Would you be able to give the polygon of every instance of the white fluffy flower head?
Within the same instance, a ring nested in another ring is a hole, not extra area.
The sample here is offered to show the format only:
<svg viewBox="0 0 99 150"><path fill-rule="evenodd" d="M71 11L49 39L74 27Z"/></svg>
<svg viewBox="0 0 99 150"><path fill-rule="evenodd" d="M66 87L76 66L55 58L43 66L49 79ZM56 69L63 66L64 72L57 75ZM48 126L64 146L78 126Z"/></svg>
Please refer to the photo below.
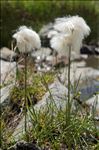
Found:
<svg viewBox="0 0 99 150"><path fill-rule="evenodd" d="M83 18L78 16L71 16L73 17L69 17L57 18L55 21L55 23L53 27L57 32L58 33L54 35L51 39L50 43L52 48L56 50L57 52L62 54L63 55L68 55L68 45L71 45L72 46L72 50L76 52L78 54L80 54L80 49L82 45L82 40L89 35L90 31L90 30L89 26L88 26Z"/></svg>
<svg viewBox="0 0 99 150"><path fill-rule="evenodd" d="M21 26L13 36L13 38L15 38L17 42L17 46L20 52L24 53L28 53L35 49L40 49L41 45L41 42L38 34L30 28L28 28L25 26Z"/></svg>

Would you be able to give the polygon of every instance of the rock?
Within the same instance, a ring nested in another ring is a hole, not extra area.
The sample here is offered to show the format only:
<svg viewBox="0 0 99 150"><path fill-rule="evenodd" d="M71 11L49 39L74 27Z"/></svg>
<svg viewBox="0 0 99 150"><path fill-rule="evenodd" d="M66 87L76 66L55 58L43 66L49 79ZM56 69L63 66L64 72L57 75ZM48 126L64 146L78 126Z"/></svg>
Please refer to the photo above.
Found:
<svg viewBox="0 0 99 150"><path fill-rule="evenodd" d="M16 80L16 62L10 62L2 60L0 60L1 69L0 72L1 70L0 75L0 83L1 87L0 92L1 90L0 94L1 104L6 106L8 99L10 93L12 89L15 84ZM19 64L18 67L17 65L18 69L20 68Z"/></svg>
<svg viewBox="0 0 99 150"><path fill-rule="evenodd" d="M51 55L50 55L46 57L46 61L53 63L51 62L53 62L53 58L55 58Z"/></svg>
<svg viewBox="0 0 99 150"><path fill-rule="evenodd" d="M5 86L5 87L1 88L1 92L0 92L0 99L1 101L0 100L1 104L3 104L5 100L7 100L7 98L9 97L12 88L13 88L14 84L10 84L11 85ZM6 102L5 103L6 103ZM5 105L6 105L6 104Z"/></svg>
<svg viewBox="0 0 99 150"><path fill-rule="evenodd" d="M6 47L4 47L0 49L0 58L6 61L16 61L18 58L18 54L17 54L13 51Z"/></svg>
<svg viewBox="0 0 99 150"><path fill-rule="evenodd" d="M53 102L54 102L54 103L58 109L65 107L64 102L66 105L66 97L68 93L68 92L67 88L58 81L57 80L49 86L50 93L48 92L46 93L40 102L36 105L35 104L35 109L38 110L43 108L43 110L46 105L47 103L47 105Z"/></svg>
<svg viewBox="0 0 99 150"><path fill-rule="evenodd" d="M95 80L90 80L89 84L87 80L87 84L80 87L82 88L78 89L80 90L81 94L80 98L82 101L87 99L91 97L95 94L99 92L99 81ZM92 101L92 100L91 99L91 101Z"/></svg>
<svg viewBox="0 0 99 150"><path fill-rule="evenodd" d="M99 129L99 94L97 94L87 100L86 102L85 100L85 105L86 103L89 109L89 113L92 117L94 120L95 125L98 131Z"/></svg>
<svg viewBox="0 0 99 150"><path fill-rule="evenodd" d="M1 85L4 84L12 83L12 81L15 81L16 75L16 62L9 62L2 60L0 60L1 68L1 73L0 71L1 75Z"/></svg>
<svg viewBox="0 0 99 150"><path fill-rule="evenodd" d="M99 76L99 71L96 69L90 67L86 67L86 62L84 61L80 62L75 62L71 63L71 67L70 76L71 82L73 85L75 81L75 83L79 80L79 86L88 85L86 84L91 82L90 81L97 79ZM61 69L60 74L58 76L61 82L66 84L67 86L68 82L68 77L67 75L68 71L68 67L64 67L66 68ZM80 78L80 80L78 79Z"/></svg>
<svg viewBox="0 0 99 150"><path fill-rule="evenodd" d="M32 53L31 56L35 58L40 57L41 60L43 60L48 56L51 54L51 49L50 48L46 48L42 47L41 49L37 51Z"/></svg>
<svg viewBox="0 0 99 150"><path fill-rule="evenodd" d="M67 57L63 56L62 58L60 55L57 55L57 57L55 56L49 55L51 56L46 57L46 63L52 66L53 67L59 68L57 67L61 65L62 65L63 68L67 63L68 65L68 61Z"/></svg>
<svg viewBox="0 0 99 150"><path fill-rule="evenodd" d="M97 56L95 56L91 55L90 57L89 55L87 59L85 59L86 65L87 67L91 67L95 69L99 69L99 57Z"/></svg>
<svg viewBox="0 0 99 150"><path fill-rule="evenodd" d="M13 146L7 149L10 150L39 150L41 149L37 147L36 144L28 142L23 141L19 141L21 142L18 142Z"/></svg>
<svg viewBox="0 0 99 150"><path fill-rule="evenodd" d="M47 65L44 63L40 65L36 65L36 70L39 72L47 72L51 70L52 68L52 67Z"/></svg>
<svg viewBox="0 0 99 150"><path fill-rule="evenodd" d="M73 86L75 82L77 85L78 80L79 80L78 87L77 89L81 91L81 98L82 100L87 100L88 98L92 97L93 94L98 91L97 82L99 78L99 71L90 67L86 67L86 62L84 61L79 62L73 62L71 65L71 71L70 75L71 81L71 83ZM45 94L41 101L38 102L34 107L35 111L41 111L45 109L47 105L45 104L51 104L49 103L54 102L54 104L58 109L64 109L66 105L66 97L68 92L67 88L68 82L68 78L67 74L68 70L68 67L64 67L66 68L61 69L59 73L57 74L59 75L58 77L60 81L60 82L56 80L54 83L49 86L50 93L48 92ZM14 133L13 134L14 139L17 140L19 139L21 135L18 133L24 133L24 118L23 118L17 127ZM88 97L87 97L84 99L83 96L84 95L86 95L86 91L89 89L87 88L91 88L92 86L92 91L90 92L88 92ZM28 121L27 121L31 127L30 118L28 117ZM71 97L74 91L70 91L72 92ZM30 116L28 114L27 112L27 116ZM74 103L73 106L72 108L74 108ZM66 87L65 86L63 85L66 85ZM85 90L83 90L84 88ZM79 79L80 78L80 81ZM53 100L54 98L54 101Z"/></svg>
<svg viewBox="0 0 99 150"><path fill-rule="evenodd" d="M70 75L71 83L73 86L76 82L76 85L79 79L79 81L78 86L76 90L77 93L77 90L80 91L81 95L80 93L80 100L84 102L85 100L87 104L88 102L88 106L91 111L91 109L90 105L93 106L93 103L95 98L91 97L95 94L99 92L99 70L89 67L86 67L86 62L84 61L80 62L73 62L71 65L71 70ZM67 87L68 83L68 79L67 72L68 74L68 69L66 66L63 70L62 68L60 74L59 79L62 83L66 84ZM96 111L99 116L99 108L98 104L99 102L98 102L96 107ZM72 94L74 93L73 89L71 90ZM99 99L99 95L98 98L96 99Z"/></svg>
<svg viewBox="0 0 99 150"><path fill-rule="evenodd" d="M41 49L37 51L32 53L32 57L35 59L35 69L39 72L46 72L51 70L52 66L52 61L47 61L46 59L51 56L53 57L54 56L50 55L51 53L51 49L50 48L46 48L42 47Z"/></svg>
<svg viewBox="0 0 99 150"><path fill-rule="evenodd" d="M85 103L90 107L90 112L92 115L94 109L95 112L94 113L94 119L95 117L97 121L97 118L99 121L99 94L98 94L96 95L95 95L87 100Z"/></svg>
<svg viewBox="0 0 99 150"><path fill-rule="evenodd" d="M48 23L48 24L43 26L39 32L39 35L42 37L46 37L47 36L49 31L53 29L53 23Z"/></svg>
<svg viewBox="0 0 99 150"><path fill-rule="evenodd" d="M53 25L53 23L49 23L49 24L43 26L39 32L39 34L41 38L41 40L42 46L46 47L50 47L49 38L48 37L48 33L51 29L52 31Z"/></svg>
<svg viewBox="0 0 99 150"><path fill-rule="evenodd" d="M80 50L81 54L94 55L99 55L99 48L94 45L83 45L81 49Z"/></svg>
<svg viewBox="0 0 99 150"><path fill-rule="evenodd" d="M96 47L95 50L96 54L99 55L99 47Z"/></svg>
<svg viewBox="0 0 99 150"><path fill-rule="evenodd" d="M68 91L67 88L58 81L56 80L54 83L49 86L49 91L51 92L47 92L43 97L42 100L37 103L34 107L35 111L37 111L41 112L45 110L47 108L48 108L49 105L52 104L55 106L56 110L54 110L55 112L53 113L56 113L58 108L58 110L60 109L64 109L66 107L67 99L67 95ZM23 132L24 134L24 124L25 118L23 117L19 124L15 130L15 131L12 136L14 139L16 141L20 139L22 135ZM27 112L28 120L27 120L29 128L31 127L31 124L29 112Z"/></svg>

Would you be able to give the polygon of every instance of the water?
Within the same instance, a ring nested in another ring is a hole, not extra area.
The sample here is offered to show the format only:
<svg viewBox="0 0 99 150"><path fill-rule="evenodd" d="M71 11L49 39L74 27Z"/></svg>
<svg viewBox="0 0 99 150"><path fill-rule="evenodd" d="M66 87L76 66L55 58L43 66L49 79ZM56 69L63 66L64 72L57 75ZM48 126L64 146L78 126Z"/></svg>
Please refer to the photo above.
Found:
<svg viewBox="0 0 99 150"><path fill-rule="evenodd" d="M91 81L93 82L89 85L80 89L81 94L80 97L81 100L86 100L93 96L95 94L99 92L99 81L93 80L95 81Z"/></svg>

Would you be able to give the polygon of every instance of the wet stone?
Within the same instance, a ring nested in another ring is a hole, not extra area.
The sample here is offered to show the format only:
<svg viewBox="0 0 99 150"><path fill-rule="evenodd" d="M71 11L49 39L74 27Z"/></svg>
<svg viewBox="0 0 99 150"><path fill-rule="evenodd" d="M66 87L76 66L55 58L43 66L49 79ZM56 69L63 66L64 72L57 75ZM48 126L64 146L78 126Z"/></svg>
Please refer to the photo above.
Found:
<svg viewBox="0 0 99 150"><path fill-rule="evenodd" d="M13 146L8 149L9 150L42 150L36 146L37 145L33 143L29 143L24 141L19 141L21 142L18 142Z"/></svg>

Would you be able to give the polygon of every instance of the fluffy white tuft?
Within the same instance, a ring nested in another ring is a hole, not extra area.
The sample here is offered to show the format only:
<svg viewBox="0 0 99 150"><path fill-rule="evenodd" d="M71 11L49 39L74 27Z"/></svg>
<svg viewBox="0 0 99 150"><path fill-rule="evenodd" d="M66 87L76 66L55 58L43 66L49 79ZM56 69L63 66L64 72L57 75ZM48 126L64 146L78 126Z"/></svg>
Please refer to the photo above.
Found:
<svg viewBox="0 0 99 150"><path fill-rule="evenodd" d="M53 27L56 32L57 30L57 34L54 34L54 37L53 35L50 41L51 47L54 49L59 53L63 55L63 54L68 55L68 45L71 45L72 46L72 50L74 51L78 54L80 54L80 49L82 45L82 41L85 37L89 35L90 31L90 30L89 26L88 26L83 18L78 16L71 16L73 17L69 17L57 18L55 21L55 23Z"/></svg>
<svg viewBox="0 0 99 150"><path fill-rule="evenodd" d="M52 31L49 31L47 37L50 38L51 38L58 34L58 32L54 30L50 30Z"/></svg>
<svg viewBox="0 0 99 150"><path fill-rule="evenodd" d="M60 55L65 56L63 55L68 55L69 50L69 46L71 42L72 39L71 38L69 34L66 34L60 33L58 34L51 39L50 41L51 47L57 51Z"/></svg>
<svg viewBox="0 0 99 150"><path fill-rule="evenodd" d="M70 17L71 16L68 17L58 18L55 20L54 29L61 32L68 32L72 29L74 28L76 31L80 31L83 35L84 36L88 36L90 32L90 30L89 26L88 26L83 18L78 16L74 16Z"/></svg>
<svg viewBox="0 0 99 150"><path fill-rule="evenodd" d="M21 26L13 36L13 38L15 38L17 42L17 46L20 52L24 53L28 53L35 49L40 49L41 45L41 43L39 35L34 31L30 28L28 28L25 26Z"/></svg>

